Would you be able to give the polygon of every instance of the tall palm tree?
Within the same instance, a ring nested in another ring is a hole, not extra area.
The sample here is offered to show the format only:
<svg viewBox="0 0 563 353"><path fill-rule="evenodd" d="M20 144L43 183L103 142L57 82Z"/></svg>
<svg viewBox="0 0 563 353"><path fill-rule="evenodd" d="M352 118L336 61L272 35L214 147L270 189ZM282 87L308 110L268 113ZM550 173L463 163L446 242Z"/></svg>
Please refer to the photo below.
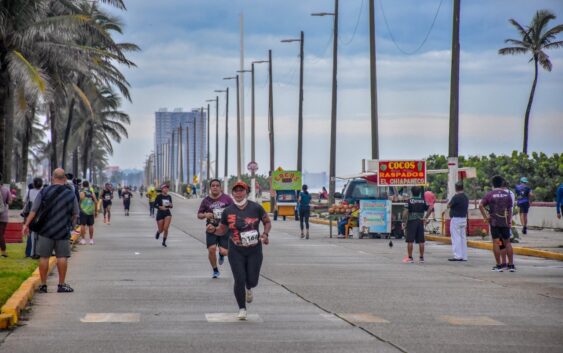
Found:
<svg viewBox="0 0 563 353"><path fill-rule="evenodd" d="M529 60L534 62L535 74L525 115L524 128L523 153L527 155L528 147L528 134L530 113L537 83L538 73L538 63L544 69L548 71L552 71L552 64L545 50L559 48L563 47L563 41L555 41L557 36L563 29L563 25L558 25L550 29L547 28L548 22L557 18L550 10L539 10L536 13L529 26L525 27L513 19L508 20L517 30L522 38L520 39L506 39L505 42L515 46L500 49L499 54L504 55L531 54L532 58Z"/></svg>

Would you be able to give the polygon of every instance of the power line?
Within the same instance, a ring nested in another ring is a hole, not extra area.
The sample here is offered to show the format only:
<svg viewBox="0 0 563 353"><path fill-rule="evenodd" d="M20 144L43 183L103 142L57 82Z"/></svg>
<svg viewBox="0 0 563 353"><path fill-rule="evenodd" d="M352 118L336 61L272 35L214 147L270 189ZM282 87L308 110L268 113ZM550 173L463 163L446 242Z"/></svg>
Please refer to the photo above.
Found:
<svg viewBox="0 0 563 353"><path fill-rule="evenodd" d="M346 42L339 40L341 45L346 46L350 44L351 44L355 37L358 27L359 23L363 13L364 6L365 0L362 0L362 2L358 12L357 20L355 25L353 33L350 39L351 40L346 41Z"/></svg>
<svg viewBox="0 0 563 353"><path fill-rule="evenodd" d="M425 37L419 46L413 51L407 51L401 48L398 44L394 37L389 25L383 6L383 0L380 0L379 3L387 30L390 36L392 41L396 47L399 51L406 55L412 55L418 52L424 45L429 37L429 36L433 29L438 15L443 2L443 0L440 0L440 2L433 20L431 25Z"/></svg>

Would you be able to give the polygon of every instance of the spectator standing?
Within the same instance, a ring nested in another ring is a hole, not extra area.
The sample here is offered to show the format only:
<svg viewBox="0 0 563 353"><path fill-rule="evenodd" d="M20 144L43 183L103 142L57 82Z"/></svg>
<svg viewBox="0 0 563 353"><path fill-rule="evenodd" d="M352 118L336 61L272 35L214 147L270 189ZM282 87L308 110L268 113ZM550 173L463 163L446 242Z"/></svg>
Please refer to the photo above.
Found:
<svg viewBox="0 0 563 353"><path fill-rule="evenodd" d="M450 211L450 231L453 254L453 258L450 258L449 261L467 261L468 257L467 252L467 221L469 201L468 197L464 192L463 182L459 182L455 184L455 189L456 193L449 202L447 206Z"/></svg>
<svg viewBox="0 0 563 353"><path fill-rule="evenodd" d="M416 242L419 246L419 262L424 264L424 247L425 243L424 230L424 224L428 219L428 217L432 210L426 203L421 194L423 190L418 186L413 186L411 189L412 197L408 200L403 213L403 220L406 220L406 225L407 233L406 237L407 247L407 256L403 260L404 263L412 263L414 262L412 254L413 252L413 243Z"/></svg>
<svg viewBox="0 0 563 353"><path fill-rule="evenodd" d="M311 196L308 191L308 186L303 184L302 188L302 192L299 194L298 201L299 216L301 235L301 239L305 238L309 240L309 226L310 208ZM305 222L306 233L306 237L304 234L304 224Z"/></svg>
<svg viewBox="0 0 563 353"><path fill-rule="evenodd" d="M530 202L533 197L532 189L528 185L528 180L525 176L520 179L520 184L516 186L515 191L517 203L519 210L520 219L522 227L522 233L527 235L527 226L528 214L530 206Z"/></svg>
<svg viewBox="0 0 563 353"><path fill-rule="evenodd" d="M59 276L58 291L60 293L74 292L73 290L65 281L68 259L71 255L69 238L72 226L76 221L79 213L79 205L73 191L66 184L66 177L62 168L58 168L53 171L52 184L37 195L32 209L23 226L22 232L27 235L29 232L29 225L40 210L46 222L38 231L37 252L40 257L39 264L39 269L41 281L39 292L43 293L47 293L47 275L49 264L49 259L54 249L57 260L57 268Z"/></svg>
<svg viewBox="0 0 563 353"><path fill-rule="evenodd" d="M497 175L492 178L492 184L494 189L486 194L482 200L479 207L485 221L489 222L493 245L493 253L497 264L492 269L493 271L502 272L505 267L511 272L515 272L515 268L513 260L513 251L510 240L510 228L512 216L512 211L513 203L509 193L503 187L504 179ZM501 251L505 249L508 257L508 265L505 263L501 263Z"/></svg>
<svg viewBox="0 0 563 353"><path fill-rule="evenodd" d="M2 257L7 257L6 248L6 244L4 235L8 222L9 205L11 204L12 200L12 196L9 188L5 187L0 182L0 253Z"/></svg>
<svg viewBox="0 0 563 353"><path fill-rule="evenodd" d="M82 183L82 189L80 193L80 214L79 218L80 228L80 235L81 239L79 244L83 245L86 244L85 234L86 230L86 226L88 226L89 236L90 237L89 244L94 246L94 221L96 216L97 206L97 200L95 196L90 187L89 182L85 180Z"/></svg>
<svg viewBox="0 0 563 353"><path fill-rule="evenodd" d="M33 179L32 187L26 195L24 202L24 221L28 217L31 210L36 197L40 192L43 186L43 180L38 177ZM34 232L30 232L30 234L27 238L26 250L25 251L25 256L28 257L36 258L36 246L37 234Z"/></svg>
<svg viewBox="0 0 563 353"><path fill-rule="evenodd" d="M557 218L560 219L561 219L561 214L563 210L563 183L561 183L558 187L556 193L556 206Z"/></svg>

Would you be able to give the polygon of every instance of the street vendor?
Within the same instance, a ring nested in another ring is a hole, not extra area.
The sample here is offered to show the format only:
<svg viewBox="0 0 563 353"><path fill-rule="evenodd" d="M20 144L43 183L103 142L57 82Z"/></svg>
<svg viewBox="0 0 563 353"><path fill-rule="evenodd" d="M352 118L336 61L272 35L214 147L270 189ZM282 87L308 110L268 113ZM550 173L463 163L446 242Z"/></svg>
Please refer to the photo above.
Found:
<svg viewBox="0 0 563 353"><path fill-rule="evenodd" d="M346 232L344 227L348 224L350 228L357 227L358 227L359 223L359 217L360 211L359 202L358 200L355 204L355 206L356 206L353 211L345 214L345 216L340 219L338 223L338 238L342 238L344 237Z"/></svg>

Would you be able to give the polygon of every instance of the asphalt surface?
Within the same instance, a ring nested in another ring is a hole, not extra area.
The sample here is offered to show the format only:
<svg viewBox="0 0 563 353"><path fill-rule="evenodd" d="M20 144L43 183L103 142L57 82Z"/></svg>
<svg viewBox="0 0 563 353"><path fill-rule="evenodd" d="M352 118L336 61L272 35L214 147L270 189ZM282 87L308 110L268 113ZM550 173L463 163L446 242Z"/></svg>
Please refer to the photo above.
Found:
<svg viewBox="0 0 563 353"><path fill-rule="evenodd" d="M167 249L154 239L155 221L148 216L148 207L135 194L130 217L125 217L120 202L114 200L112 224L105 226L98 217L95 236L96 244L79 246L70 261L67 282L76 289L72 294L56 294L57 271L49 277L49 294L37 294L22 326L0 336L0 353L48 352L202 352L563 352L563 262L516 256L517 272L492 273L493 257L489 251L469 248L469 262L455 263L446 261L451 255L450 245L427 242L426 263L402 264L407 247L397 239L391 249L383 239L328 239L328 226L311 224L311 240L299 239L298 223L290 220L274 222L269 245L264 247L264 262L259 286L254 291L254 302L248 305L249 322L232 320L238 309L232 292L233 282L227 260L221 268L221 278L212 279L206 251L202 222L197 220L195 214L200 201L174 198L173 220Z"/></svg>

